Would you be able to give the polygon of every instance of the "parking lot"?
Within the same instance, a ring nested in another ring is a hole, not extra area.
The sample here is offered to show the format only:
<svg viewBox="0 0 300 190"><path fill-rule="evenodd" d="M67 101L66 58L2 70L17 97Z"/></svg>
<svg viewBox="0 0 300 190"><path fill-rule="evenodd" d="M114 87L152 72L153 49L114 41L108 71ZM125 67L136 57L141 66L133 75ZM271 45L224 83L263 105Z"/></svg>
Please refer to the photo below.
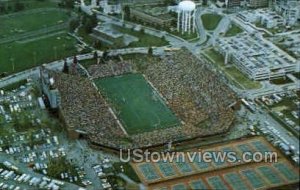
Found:
<svg viewBox="0 0 300 190"><path fill-rule="evenodd" d="M106 174L102 172L102 167L111 167L111 161L115 160L114 156L97 151L92 150L84 140L73 141L68 139L58 119L45 109L46 106L42 96L36 86L34 81L29 81L19 86L13 85L9 88L4 89L0 89L0 121L1 125L0 130L0 189L75 189L100 189L104 187L108 189L112 186L104 180Z"/></svg>

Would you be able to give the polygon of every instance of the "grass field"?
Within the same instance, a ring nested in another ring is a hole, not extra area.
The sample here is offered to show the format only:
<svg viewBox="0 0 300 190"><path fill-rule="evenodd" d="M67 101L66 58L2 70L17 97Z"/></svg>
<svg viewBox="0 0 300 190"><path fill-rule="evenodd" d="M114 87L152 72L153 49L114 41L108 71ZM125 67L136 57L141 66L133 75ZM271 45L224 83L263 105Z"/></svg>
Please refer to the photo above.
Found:
<svg viewBox="0 0 300 190"><path fill-rule="evenodd" d="M230 29L226 32L225 37L231 37L236 35L244 31L239 27L237 25L233 24Z"/></svg>
<svg viewBox="0 0 300 190"><path fill-rule="evenodd" d="M41 29L58 24L64 22L68 19L68 13L58 10L48 10L50 11L39 12L27 14L17 14L8 18L1 18L0 27L1 28L0 33L0 38L11 36L22 33L36 30Z"/></svg>
<svg viewBox="0 0 300 190"><path fill-rule="evenodd" d="M169 33L179 37L183 39L188 41L195 40L199 40L197 33L197 32L189 34L187 33L182 34L181 32L176 31L173 31L169 32Z"/></svg>
<svg viewBox="0 0 300 190"><path fill-rule="evenodd" d="M26 43L20 43L16 42L8 44L4 44L0 45L0 74L4 72L11 73L20 71L39 65L69 56L73 55L77 52L74 46L76 44L76 40L64 33L53 36L39 39L35 41L31 41Z"/></svg>
<svg viewBox="0 0 300 190"><path fill-rule="evenodd" d="M294 82L293 81L287 77L285 78L279 78L271 80L270 83L278 85L282 85L290 83Z"/></svg>
<svg viewBox="0 0 300 190"><path fill-rule="evenodd" d="M224 57L213 49L209 49L211 50L206 50L205 53L212 61L215 65L225 73L228 79L232 81L238 88L245 89L256 89L261 87L261 84L258 82L250 80L250 79L236 68L234 66L228 67L225 66L224 61Z"/></svg>
<svg viewBox="0 0 300 190"><path fill-rule="evenodd" d="M21 0L22 4L24 4L24 11L39 8L43 8L48 7L46 8L53 7L58 7L58 3L51 0ZM0 16L2 14L10 14L15 12L15 1L6 1L0 0L0 4L2 4L5 8L4 12L0 12Z"/></svg>
<svg viewBox="0 0 300 190"><path fill-rule="evenodd" d="M222 18L222 16L215 14L205 14L201 16L201 17L203 24L204 28L207 30L212 30L216 29L216 28L221 20Z"/></svg>
<svg viewBox="0 0 300 190"><path fill-rule="evenodd" d="M94 81L101 91L108 99L116 110L118 115L124 126L128 134L135 134L144 132L148 132L152 131L156 129L161 129L178 125L179 121L176 117L166 105L159 95L152 88L147 82L142 75L138 74L130 74L116 77L112 77L101 79Z"/></svg>

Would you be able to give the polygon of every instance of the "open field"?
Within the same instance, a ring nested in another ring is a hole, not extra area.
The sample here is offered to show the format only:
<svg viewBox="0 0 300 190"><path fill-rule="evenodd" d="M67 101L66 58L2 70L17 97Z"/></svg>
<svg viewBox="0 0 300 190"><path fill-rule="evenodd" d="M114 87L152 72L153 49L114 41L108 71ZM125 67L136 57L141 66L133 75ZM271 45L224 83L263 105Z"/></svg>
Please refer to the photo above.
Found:
<svg viewBox="0 0 300 190"><path fill-rule="evenodd" d="M0 69L0 73L6 72L11 73L20 71L39 65L69 56L74 55L76 52L74 45L76 45L76 40L69 36L65 33L57 35L36 40L37 41L31 41L27 43L16 42L8 44L4 44L0 45L0 62L1 66Z"/></svg>
<svg viewBox="0 0 300 190"><path fill-rule="evenodd" d="M175 31L170 31L169 33L173 35L177 36L183 39L188 41L199 40L197 32L189 34L187 33L182 34L181 32Z"/></svg>
<svg viewBox="0 0 300 190"><path fill-rule="evenodd" d="M258 82L250 80L250 79L241 72L234 66L228 67L224 64L224 57L213 49L211 49L205 51L206 56L208 56L214 64L224 72L229 80L230 80L239 88L252 89L256 89L261 87L261 84Z"/></svg>
<svg viewBox="0 0 300 190"><path fill-rule="evenodd" d="M28 10L40 8L58 7L58 3L55 2L50 0L45 0L41 1L37 0L23 0L22 3L23 5L24 3L24 9L25 11ZM0 12L0 15L5 14L10 14L15 12L15 3L14 1L0 0L0 6L1 6L5 7L3 11L4 12Z"/></svg>
<svg viewBox="0 0 300 190"><path fill-rule="evenodd" d="M241 29L241 28L234 24L232 24L231 28L226 32L225 37L231 37L236 35L244 31Z"/></svg>
<svg viewBox="0 0 300 190"><path fill-rule="evenodd" d="M206 189L255 189L259 188L266 189L273 187L283 187L289 184L296 184L299 180L299 168L293 165L284 157L262 137L254 137L246 139L233 141L209 146L210 147L201 147L201 152L211 152L212 162L205 162L201 157L198 149L187 151L191 153L196 153L195 160L188 160L187 152L184 157L180 154L179 154L182 159L179 162L176 157L172 162L164 162L160 161L155 163L132 163L133 167L142 181L148 185L149 189ZM251 159L251 154L259 152L264 154L266 152L277 152L277 162L246 162L242 160L244 152L249 152L247 159ZM235 156L236 161L230 161L229 156L225 161L221 161L220 157L214 156L215 151L226 152L233 152Z"/></svg>
<svg viewBox="0 0 300 190"><path fill-rule="evenodd" d="M96 85L100 88L100 90L107 98L111 102L123 124L128 134L135 134L144 132L148 132L152 131L156 129L161 129L169 127L173 127L179 124L179 122L177 118L165 104L159 95L147 82L142 75L136 74L125 75L116 77L112 77L101 79L95 81Z"/></svg>
<svg viewBox="0 0 300 190"><path fill-rule="evenodd" d="M58 9L56 10L51 10L53 9L45 11L27 12L22 12L22 14L16 13L18 14L7 17L1 18L0 27L1 28L0 33L0 38L8 37L14 35L46 28L57 24L63 23L68 19L68 15L67 12Z"/></svg>
<svg viewBox="0 0 300 190"><path fill-rule="evenodd" d="M205 14L201 16L202 21L205 29L208 30L212 30L216 29L216 28L221 20L223 18L219 15L215 14Z"/></svg>

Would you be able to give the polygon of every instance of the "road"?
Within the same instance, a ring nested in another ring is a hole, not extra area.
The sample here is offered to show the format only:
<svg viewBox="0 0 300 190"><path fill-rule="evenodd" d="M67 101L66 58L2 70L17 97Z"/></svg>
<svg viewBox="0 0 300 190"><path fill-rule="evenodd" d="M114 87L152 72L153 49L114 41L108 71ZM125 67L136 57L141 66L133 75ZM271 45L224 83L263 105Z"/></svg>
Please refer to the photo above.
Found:
<svg viewBox="0 0 300 190"><path fill-rule="evenodd" d="M257 127L263 128L269 130L267 125L265 123L266 121L273 127L279 131L281 138L282 140L282 138L288 141L290 145L294 145L297 150L299 150L299 140L297 137L289 135L290 133L288 130L283 127L276 121L267 113L259 107L255 107L257 108L257 110L255 114L249 113L249 115L248 115L251 121L253 121L254 124L256 120L257 121L260 121L260 126Z"/></svg>

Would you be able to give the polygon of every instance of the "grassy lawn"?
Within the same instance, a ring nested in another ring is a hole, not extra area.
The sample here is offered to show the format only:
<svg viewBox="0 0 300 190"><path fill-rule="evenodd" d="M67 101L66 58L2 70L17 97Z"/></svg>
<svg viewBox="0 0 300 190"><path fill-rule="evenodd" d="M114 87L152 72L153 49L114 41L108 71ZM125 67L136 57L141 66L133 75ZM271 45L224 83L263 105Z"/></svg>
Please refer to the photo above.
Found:
<svg viewBox="0 0 300 190"><path fill-rule="evenodd" d="M170 32L170 34L172 34L181 38L185 40L188 40L199 39L197 33L197 32L189 34L187 33L182 34L181 32L173 31L175 32Z"/></svg>
<svg viewBox="0 0 300 190"><path fill-rule="evenodd" d="M129 163L128 163L116 162L118 163L114 163L113 165L115 169L118 173L121 173L122 172L121 167L122 166L124 170L124 174L128 176L129 178L138 183L140 183L140 180L138 176L135 171Z"/></svg>
<svg viewBox="0 0 300 190"><path fill-rule="evenodd" d="M233 24L230 29L226 32L225 37L229 37L234 36L238 34L243 32L243 30L239 27L237 25Z"/></svg>
<svg viewBox="0 0 300 190"><path fill-rule="evenodd" d="M71 163L64 157L60 157L58 158L54 158L50 159L49 163L49 167L47 169L48 174L47 175L51 177L69 182L68 178L62 179L61 178L61 173L63 173L68 172L70 176L75 176L79 179L77 182L73 182L76 183L74 184L81 185L81 179L78 174L76 170L76 168L77 166L72 163Z"/></svg>
<svg viewBox="0 0 300 190"><path fill-rule="evenodd" d="M26 32L28 32L44 28L58 24L66 21L69 17L67 13L62 11L56 10L52 10L50 11L42 12L29 14L19 15L12 16L8 18L1 18L0 27L1 28L0 33L0 38L2 38Z"/></svg>
<svg viewBox="0 0 300 190"><path fill-rule="evenodd" d="M220 67L226 66L224 64L224 57L220 54L214 50L212 49L208 50L206 50L205 54L206 54Z"/></svg>
<svg viewBox="0 0 300 190"><path fill-rule="evenodd" d="M140 31L135 31L131 29L126 28L117 26L114 26L114 28L120 32L134 36L140 39L139 40L138 42L133 42L129 44L129 47L146 47L155 46L159 47L160 46L165 46L170 44L163 38L161 38L154 36L150 35Z"/></svg>
<svg viewBox="0 0 300 190"><path fill-rule="evenodd" d="M178 125L179 121L169 108L166 105L157 92L155 92L152 88L147 82L142 75L138 74L130 74L116 77L112 77L101 79L95 81L96 84L106 96L113 105L117 112L128 134L135 134L144 132L148 132L152 131L156 129L161 129Z"/></svg>
<svg viewBox="0 0 300 190"><path fill-rule="evenodd" d="M286 84L294 82L293 81L287 77L286 78L282 78L274 79L270 81L272 84L281 85Z"/></svg>
<svg viewBox="0 0 300 190"><path fill-rule="evenodd" d="M21 86L26 84L27 82L26 78L25 80L22 80L17 82L4 87L5 88L0 88L1 90L10 91L11 91L20 87Z"/></svg>
<svg viewBox="0 0 300 190"><path fill-rule="evenodd" d="M74 45L76 45L76 40L69 36L65 33L58 35L40 39L39 40L33 41L26 43L20 43L16 42L8 44L4 44L0 45L0 73L6 72L10 73L14 72L18 72L29 68L59 59L69 56L74 55L76 52ZM13 62L14 64L15 70L13 70Z"/></svg>
<svg viewBox="0 0 300 190"><path fill-rule="evenodd" d="M222 16L215 14L205 14L201 16L202 21L205 29L208 30L212 30L216 29L216 28L221 20L222 18Z"/></svg>
<svg viewBox="0 0 300 190"><path fill-rule="evenodd" d="M248 77L241 72L235 67L234 66L228 67L225 66L224 61L224 57L213 49L209 49L211 50L206 50L205 53L216 65L219 68L226 74L227 78L233 82L238 88L253 89L257 89L261 87L261 84L258 82L248 79Z"/></svg>
<svg viewBox="0 0 300 190"><path fill-rule="evenodd" d="M55 2L50 0L38 1L40 0L22 0L24 1L19 1L22 2L24 5L24 10L29 10L39 8L45 8L54 7L58 7L58 3ZM2 2L0 1L0 3L2 3L4 6L6 10L5 12L0 12L0 15L5 13L6 14L14 13L15 7L15 2L11 1L6 1ZM9 8L10 6L10 10Z"/></svg>
<svg viewBox="0 0 300 190"><path fill-rule="evenodd" d="M260 83L258 82L253 81L249 79L248 78L247 76L240 72L237 68L233 66L233 67L228 68L227 67L225 71L237 81L246 89L256 89L261 87Z"/></svg>

